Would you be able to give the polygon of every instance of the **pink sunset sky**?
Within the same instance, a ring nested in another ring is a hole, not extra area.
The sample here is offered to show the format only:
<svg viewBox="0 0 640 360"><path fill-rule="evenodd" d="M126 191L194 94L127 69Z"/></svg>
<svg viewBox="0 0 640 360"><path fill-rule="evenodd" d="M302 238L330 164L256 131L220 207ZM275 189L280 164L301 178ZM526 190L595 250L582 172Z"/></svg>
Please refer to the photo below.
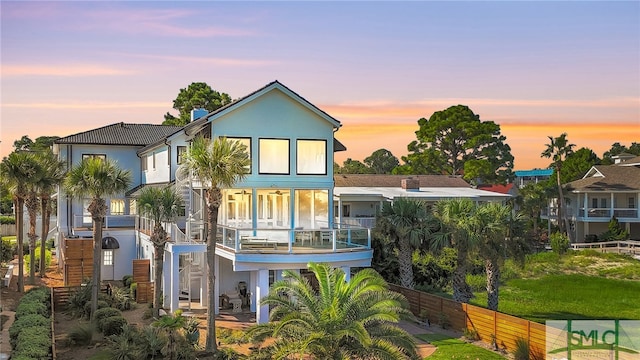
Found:
<svg viewBox="0 0 640 360"><path fill-rule="evenodd" d="M343 123L336 136L349 150L335 154L337 163L348 158L361 160L382 147L399 157L406 155L408 143L415 139L418 119L453 105L466 104L483 120L499 123L515 158L515 169L546 168L550 160L539 157L550 137L567 131L569 140L578 147L589 147L600 156L615 143L640 142L640 3L636 1L618 2L210 2L1 2L1 93L0 157L12 151L13 141L26 134L33 139L46 135L64 136L118 122L161 123L178 92L192 82L202 81L237 99L277 79Z"/></svg>

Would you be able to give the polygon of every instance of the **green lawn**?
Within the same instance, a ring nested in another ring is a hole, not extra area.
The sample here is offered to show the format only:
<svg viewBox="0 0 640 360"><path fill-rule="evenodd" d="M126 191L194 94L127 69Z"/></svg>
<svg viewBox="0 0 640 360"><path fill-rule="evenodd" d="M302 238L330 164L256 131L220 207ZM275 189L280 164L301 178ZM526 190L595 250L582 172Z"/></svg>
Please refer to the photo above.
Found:
<svg viewBox="0 0 640 360"><path fill-rule="evenodd" d="M432 344L437 347L437 349L434 354L428 357L429 360L460 359L472 359L495 360L502 360L506 358L493 352L477 346L470 344L458 339L442 334L419 334L417 337Z"/></svg>
<svg viewBox="0 0 640 360"><path fill-rule="evenodd" d="M637 302L640 291L640 281L634 280L640 277L640 261L625 257L610 254L600 255L588 253L582 254L577 253L558 258L552 254L542 254L529 260L517 278L506 281L500 288L499 311L538 322L553 319L640 319L640 307ZM479 292L471 303L481 306L486 306L486 293Z"/></svg>

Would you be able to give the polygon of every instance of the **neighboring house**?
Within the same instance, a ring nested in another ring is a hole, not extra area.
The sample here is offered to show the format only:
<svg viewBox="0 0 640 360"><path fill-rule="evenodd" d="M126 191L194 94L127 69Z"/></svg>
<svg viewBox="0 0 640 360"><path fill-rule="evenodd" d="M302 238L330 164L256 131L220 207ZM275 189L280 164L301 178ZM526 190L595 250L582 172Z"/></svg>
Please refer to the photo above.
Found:
<svg viewBox="0 0 640 360"><path fill-rule="evenodd" d="M474 188L460 177L445 175L414 175L410 176L402 175L352 174L340 174L334 176L335 183L334 194L334 212L337 218L336 222L340 224L349 224L372 228L375 224L375 217L384 202L391 202L400 197L408 197L421 200L431 204L441 200L455 198L468 198L480 202L503 202L509 199L511 195L492 192Z"/></svg>
<svg viewBox="0 0 640 360"><path fill-rule="evenodd" d="M619 222L630 234L630 238L634 240L640 240L640 215L638 210L640 206L640 157L624 156L622 161L619 157L614 157L616 164L612 165L595 165L585 174L583 178L564 185L566 189L566 195L570 200L567 205L576 241L584 243L586 235L599 235L607 231L609 221L615 216Z"/></svg>
<svg viewBox="0 0 640 360"><path fill-rule="evenodd" d="M515 179L514 184L516 184L518 188L522 188L528 183L532 182L537 183L548 180L553 174L553 169L543 169L523 170L515 171Z"/></svg>

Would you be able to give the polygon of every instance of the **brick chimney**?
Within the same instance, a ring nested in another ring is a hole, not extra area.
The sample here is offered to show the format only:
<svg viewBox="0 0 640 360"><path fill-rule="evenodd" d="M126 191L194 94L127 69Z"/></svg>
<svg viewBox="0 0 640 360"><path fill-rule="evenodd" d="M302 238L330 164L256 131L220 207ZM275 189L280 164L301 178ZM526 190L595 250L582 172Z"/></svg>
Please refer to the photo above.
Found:
<svg viewBox="0 0 640 360"><path fill-rule="evenodd" d="M402 189L410 191L415 191L419 190L420 186L420 182L419 179L414 179L410 177L409 178L403 179L401 181L401 185Z"/></svg>

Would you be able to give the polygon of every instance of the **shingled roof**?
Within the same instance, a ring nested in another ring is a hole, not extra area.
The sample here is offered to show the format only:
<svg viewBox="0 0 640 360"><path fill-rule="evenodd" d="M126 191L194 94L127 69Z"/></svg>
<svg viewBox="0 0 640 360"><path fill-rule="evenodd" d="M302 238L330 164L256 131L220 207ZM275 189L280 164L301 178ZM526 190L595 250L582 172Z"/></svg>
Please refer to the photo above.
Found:
<svg viewBox="0 0 640 360"><path fill-rule="evenodd" d="M459 187L470 188L471 186L460 177L445 175L413 175L409 176L405 175L368 174L367 174L338 174L334 176L335 187L401 187L403 179L411 178L420 180L420 187Z"/></svg>
<svg viewBox="0 0 640 360"><path fill-rule="evenodd" d="M564 186L574 192L595 192L600 191L604 192L619 191L636 191L640 190L640 167L630 166L622 166L618 165L599 165L595 166L588 172L589 176L582 179L571 182Z"/></svg>
<svg viewBox="0 0 640 360"><path fill-rule="evenodd" d="M151 124L134 124L121 122L94 129L60 138L54 141L57 144L82 144L113 145L145 146L164 138L180 130L183 127Z"/></svg>

